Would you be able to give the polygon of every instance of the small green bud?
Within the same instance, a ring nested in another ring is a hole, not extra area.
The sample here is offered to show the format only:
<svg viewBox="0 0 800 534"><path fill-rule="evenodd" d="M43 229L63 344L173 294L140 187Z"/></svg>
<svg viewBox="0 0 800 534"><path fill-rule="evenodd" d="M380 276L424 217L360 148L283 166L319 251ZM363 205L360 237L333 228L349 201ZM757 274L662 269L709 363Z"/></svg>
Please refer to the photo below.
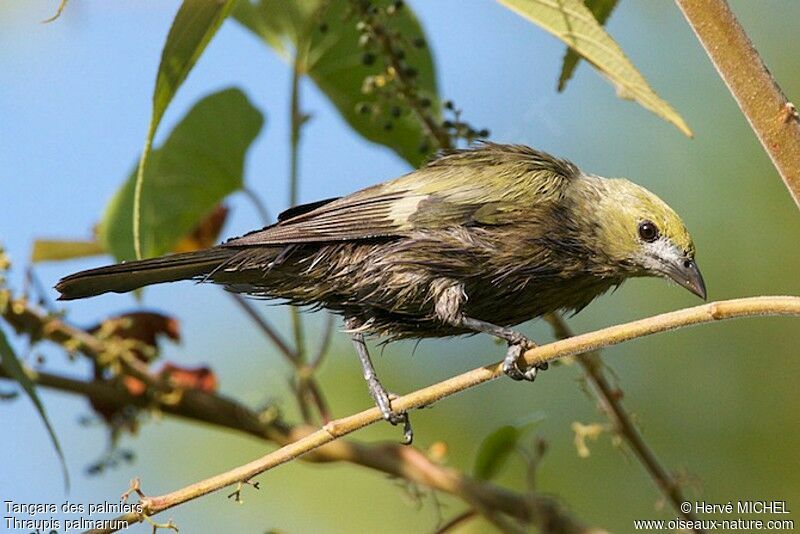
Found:
<svg viewBox="0 0 800 534"><path fill-rule="evenodd" d="M363 54L361 60L362 60L362 64L366 66L369 66L374 64L376 58L374 54L368 52Z"/></svg>

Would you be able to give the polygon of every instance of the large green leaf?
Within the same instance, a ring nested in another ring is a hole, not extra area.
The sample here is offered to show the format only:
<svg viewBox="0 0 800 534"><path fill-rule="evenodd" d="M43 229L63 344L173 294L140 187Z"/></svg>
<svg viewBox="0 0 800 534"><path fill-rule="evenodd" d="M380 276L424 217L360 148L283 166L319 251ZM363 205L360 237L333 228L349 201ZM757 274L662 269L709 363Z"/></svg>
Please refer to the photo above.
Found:
<svg viewBox="0 0 800 534"><path fill-rule="evenodd" d="M4 331L0 328L0 362L3 368L11 378L18 382L33 403L41 418L46 428L60 461L66 486L69 487L69 477L65 459L59 441L53 428L48 418L44 407L37 394L33 383L19 361L5 335Z"/></svg>
<svg viewBox="0 0 800 534"><path fill-rule="evenodd" d="M241 0L234 11L234 18L251 31L287 60L291 57L290 45L299 56L298 66L301 73L309 75L354 130L367 139L389 147L414 166L421 164L428 154L421 149L425 137L422 125L401 98L382 98L379 92L366 93L362 90L366 76L381 75L384 69L380 59L369 65L364 63L365 49L359 45L360 32L356 30L357 18L350 13L350 2L321 2L317 0L305 0L298 2L286 2L282 0L260 0L253 4L250 0ZM427 46L414 46L414 43L425 43L424 31L416 17L407 5L386 20L392 32L398 32L402 37L404 61L416 71L416 86L420 96L428 99L431 104L429 110L435 121L439 119L440 111L433 59ZM372 3L377 6L388 6L389 0L377 0Z"/></svg>
<svg viewBox="0 0 800 534"><path fill-rule="evenodd" d="M619 0L584 0L585 5L591 12L600 25L604 26ZM572 49L568 47L566 51L562 66L562 70L558 82L558 90L559 92L564 90L568 81L572 76L581 58L581 56Z"/></svg>
<svg viewBox="0 0 800 534"><path fill-rule="evenodd" d="M135 182L134 207L131 218L135 240L136 255L141 256L140 242L141 220L141 197L144 185L145 171L155 133L166 108L205 48L233 7L237 0L184 0L174 19L163 48L154 91L151 118L144 146L139 163Z"/></svg>
<svg viewBox="0 0 800 534"><path fill-rule="evenodd" d="M242 187L244 158L247 150L261 129L264 118L239 89L227 89L206 97L197 103L175 128L161 147L153 151L145 172L146 186L141 197L142 250L145 257L154 256L168 252L228 195ZM130 222L133 209L136 174L136 169L115 195L107 207L98 230L100 243L120 261L135 258L134 239Z"/></svg>
<svg viewBox="0 0 800 534"><path fill-rule="evenodd" d="M497 0L502 4L554 35L588 61L615 86L620 97L634 100L647 109L676 126L682 132L688 136L692 135L691 130L679 114L653 91L642 75L625 55L618 45L597 21L592 13L581 0Z"/></svg>

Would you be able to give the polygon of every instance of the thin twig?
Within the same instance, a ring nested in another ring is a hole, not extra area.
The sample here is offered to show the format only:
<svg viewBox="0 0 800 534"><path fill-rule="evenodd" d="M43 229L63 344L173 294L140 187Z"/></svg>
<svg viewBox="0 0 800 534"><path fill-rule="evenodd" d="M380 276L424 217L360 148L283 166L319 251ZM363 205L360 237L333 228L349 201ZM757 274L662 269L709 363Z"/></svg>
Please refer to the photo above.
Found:
<svg viewBox="0 0 800 534"><path fill-rule="evenodd" d="M295 395L297 399L303 420L308 423L312 422L311 414L308 408L307 398L316 406L321 420L325 423L329 421L331 416L327 403L319 385L313 376L313 368L302 363L298 355L283 339L271 325L251 304L246 298L239 294L229 293L234 300L256 324L260 329L275 345L293 367L297 376L297 382L295 386Z"/></svg>
<svg viewBox="0 0 800 534"><path fill-rule="evenodd" d="M598 351L590 351L580 355L577 360L583 369L604 411L614 425L618 433L628 445L645 468L656 485L678 514L685 519L698 524L696 515L691 511L685 512L680 505L685 501L680 485L667 469L663 467L653 451L644 440L630 416L622 404L618 390L610 384L603 370L603 363ZM567 323L559 315L549 314L545 318L551 325L558 339L566 339L574 336Z"/></svg>
<svg viewBox="0 0 800 534"><path fill-rule="evenodd" d="M280 335L271 325L252 305L244 296L236 293L229 293L233 299L254 322L259 328L275 345L286 358L293 366L297 367L300 363L298 355L294 349L290 348Z"/></svg>
<svg viewBox="0 0 800 534"><path fill-rule="evenodd" d="M539 364L625 342L635 338L718 320L757 316L771 316L775 315L800 316L800 297L783 296L745 298L716 302L671 312L607 328L557 341L528 350L522 357L527 365ZM330 422L321 429L247 464L167 494L142 500L144 514L154 515L168 509L244 480L249 480L266 471L304 455L383 418L377 406L359 413ZM430 405L446 397L503 376L502 361L478 368L411 393L393 400L393 408L399 412ZM120 516L118 520L130 523L140 521L140 514L133 513Z"/></svg>
<svg viewBox="0 0 800 534"><path fill-rule="evenodd" d="M265 205L257 194L250 188L245 187L241 189L243 194L250 200L257 212L261 220L263 225L268 225L271 221L268 210Z"/></svg>
<svg viewBox="0 0 800 534"><path fill-rule="evenodd" d="M318 369L324 357L327 353L330 347L335 319L333 314L327 312L326 316L326 320L322 335L315 355L310 361L309 366L313 369Z"/></svg>
<svg viewBox="0 0 800 534"><path fill-rule="evenodd" d="M800 117L795 106L788 101L725 0L675 0L747 119L782 178L796 204L800 207Z"/></svg>
<svg viewBox="0 0 800 534"><path fill-rule="evenodd" d="M474 518L479 514L474 510L470 509L459 514L437 528L434 534L445 534Z"/></svg>

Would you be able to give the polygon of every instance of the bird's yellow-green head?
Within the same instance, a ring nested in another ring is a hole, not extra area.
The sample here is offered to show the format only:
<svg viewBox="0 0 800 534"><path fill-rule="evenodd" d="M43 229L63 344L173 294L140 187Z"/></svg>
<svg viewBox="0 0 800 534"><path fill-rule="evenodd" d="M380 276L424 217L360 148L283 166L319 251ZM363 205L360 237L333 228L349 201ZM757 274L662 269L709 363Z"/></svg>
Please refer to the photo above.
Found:
<svg viewBox="0 0 800 534"><path fill-rule="evenodd" d="M657 276L670 279L702 298L706 298L705 284L695 261L695 248L691 237L680 217L661 199L646 189L625 179L603 179L597 178L594 182L599 194L595 198L596 220L598 224L597 232L605 245L604 250L611 260L627 269L631 276Z"/></svg>

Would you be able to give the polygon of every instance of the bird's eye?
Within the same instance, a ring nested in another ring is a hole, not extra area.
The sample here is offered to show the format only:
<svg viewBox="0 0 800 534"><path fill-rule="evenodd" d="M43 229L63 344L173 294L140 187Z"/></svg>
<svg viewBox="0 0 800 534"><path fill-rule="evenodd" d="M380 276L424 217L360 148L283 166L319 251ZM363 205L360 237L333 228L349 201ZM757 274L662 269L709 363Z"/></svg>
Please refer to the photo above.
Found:
<svg viewBox="0 0 800 534"><path fill-rule="evenodd" d="M650 221L644 221L639 224L638 229L638 233L640 238L644 241L649 243L657 240L659 236L659 231L655 224Z"/></svg>

